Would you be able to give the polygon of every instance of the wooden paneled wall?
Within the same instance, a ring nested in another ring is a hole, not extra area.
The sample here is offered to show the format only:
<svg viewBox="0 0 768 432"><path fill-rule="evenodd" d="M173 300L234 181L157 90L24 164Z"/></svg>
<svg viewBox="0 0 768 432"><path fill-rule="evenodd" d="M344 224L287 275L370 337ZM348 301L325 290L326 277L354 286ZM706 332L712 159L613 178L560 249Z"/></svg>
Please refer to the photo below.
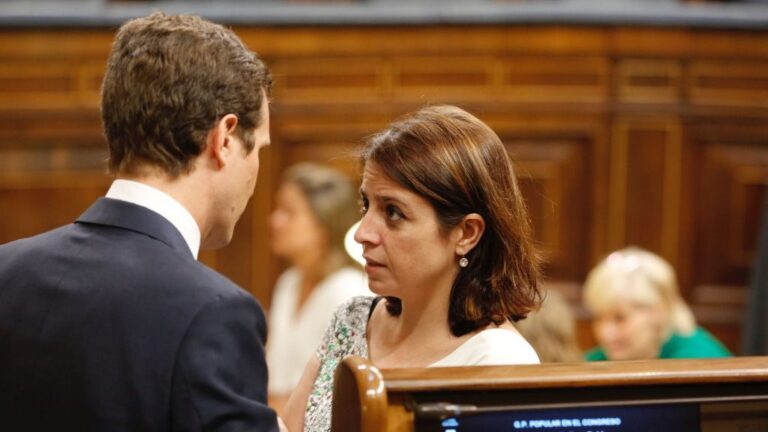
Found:
<svg viewBox="0 0 768 432"><path fill-rule="evenodd" d="M358 177L356 161L348 154L361 140L399 115L429 103L455 103L472 111L498 131L514 159L544 256L548 279L565 287L577 305L580 285L591 266L605 253L628 244L643 246L666 257L677 267L683 291L701 321L738 352L742 310L768 178L768 32L674 28L561 26L241 27L234 30L268 62L274 73L273 146L264 153L259 187L228 248L202 254L202 260L231 277L268 306L272 285L282 266L269 253L267 218L282 169L295 162L308 159L327 162ZM105 147L99 120L99 86L114 30L108 29L28 29L0 32L0 243L20 238L72 221L95 198L103 194L110 180L105 173ZM585 347L592 342L583 314L579 334Z"/></svg>

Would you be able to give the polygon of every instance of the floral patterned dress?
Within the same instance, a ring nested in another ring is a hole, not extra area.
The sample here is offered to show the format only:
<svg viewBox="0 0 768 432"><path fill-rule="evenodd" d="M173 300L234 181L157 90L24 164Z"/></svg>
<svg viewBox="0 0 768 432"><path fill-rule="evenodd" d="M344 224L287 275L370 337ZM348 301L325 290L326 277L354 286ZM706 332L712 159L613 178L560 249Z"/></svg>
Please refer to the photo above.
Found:
<svg viewBox="0 0 768 432"><path fill-rule="evenodd" d="M365 358L369 357L366 335L367 325L373 302L383 297L355 297L339 308L335 314L319 348L316 353L321 365L305 410L305 431L316 432L326 432L330 430L331 422L333 378L336 367L346 356L355 355ZM538 364L539 359L535 351L519 333L499 328L490 328L478 332L464 342L452 353L427 367L437 367L487 365Z"/></svg>
<svg viewBox="0 0 768 432"><path fill-rule="evenodd" d="M373 302L375 297L360 296L351 299L337 310L316 353L321 365L306 407L305 416L305 432L329 431L331 426L331 417L333 378L336 367L345 357L352 355L368 358L368 349L366 337L367 324Z"/></svg>

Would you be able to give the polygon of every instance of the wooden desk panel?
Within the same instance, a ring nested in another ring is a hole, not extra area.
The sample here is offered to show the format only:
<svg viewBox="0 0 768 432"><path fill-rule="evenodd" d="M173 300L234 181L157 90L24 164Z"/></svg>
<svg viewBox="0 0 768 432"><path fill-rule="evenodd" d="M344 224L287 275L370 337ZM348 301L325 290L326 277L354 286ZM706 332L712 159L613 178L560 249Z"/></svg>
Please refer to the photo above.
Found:
<svg viewBox="0 0 768 432"><path fill-rule="evenodd" d="M768 406L768 357L753 357L699 360L666 360L507 366L377 370L369 361L358 357L349 357L336 368L332 431L414 431L415 409L425 416L435 415L424 410L445 408L447 418L462 412L469 413L510 409L532 409L598 406L635 406L651 404L694 403L715 403L701 408L708 416L714 417L719 405L721 418L728 418L729 413L720 403L732 401L753 401L760 404L756 409ZM727 424L719 430L730 431Z"/></svg>

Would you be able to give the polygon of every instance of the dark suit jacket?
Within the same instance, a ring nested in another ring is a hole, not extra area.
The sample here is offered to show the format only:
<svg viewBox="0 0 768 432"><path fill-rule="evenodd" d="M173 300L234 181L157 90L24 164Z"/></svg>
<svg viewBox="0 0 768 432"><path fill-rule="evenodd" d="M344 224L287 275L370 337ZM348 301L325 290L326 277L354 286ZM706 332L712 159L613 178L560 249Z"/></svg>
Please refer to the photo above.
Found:
<svg viewBox="0 0 768 432"><path fill-rule="evenodd" d="M130 203L102 197L73 224L39 235L0 246L0 430L43 430L162 431L175 430L258 431L277 430L275 413L266 406L267 371L264 358L265 322L262 310L252 297L230 281L195 260L177 229L159 214Z"/></svg>

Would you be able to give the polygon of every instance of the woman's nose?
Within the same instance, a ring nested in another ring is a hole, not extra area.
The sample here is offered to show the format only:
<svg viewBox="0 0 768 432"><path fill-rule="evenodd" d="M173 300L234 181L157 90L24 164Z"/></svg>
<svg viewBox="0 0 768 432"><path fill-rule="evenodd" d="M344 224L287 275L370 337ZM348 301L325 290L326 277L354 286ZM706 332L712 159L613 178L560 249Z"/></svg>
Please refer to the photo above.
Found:
<svg viewBox="0 0 768 432"><path fill-rule="evenodd" d="M268 220L268 224L271 229L275 229L279 227L282 223L284 218L279 210L274 210L269 216Z"/></svg>
<svg viewBox="0 0 768 432"><path fill-rule="evenodd" d="M597 331L599 340L600 339L607 342L616 340L620 335L620 331L614 323L601 323L598 327Z"/></svg>
<svg viewBox="0 0 768 432"><path fill-rule="evenodd" d="M268 224L269 228L273 229L275 228L276 218L275 212L273 212L269 215L268 220Z"/></svg>
<svg viewBox="0 0 768 432"><path fill-rule="evenodd" d="M354 240L358 243L362 244L369 243L373 243L375 244L378 237L375 233L372 221L368 214L364 214L362 218L358 227L354 234Z"/></svg>

